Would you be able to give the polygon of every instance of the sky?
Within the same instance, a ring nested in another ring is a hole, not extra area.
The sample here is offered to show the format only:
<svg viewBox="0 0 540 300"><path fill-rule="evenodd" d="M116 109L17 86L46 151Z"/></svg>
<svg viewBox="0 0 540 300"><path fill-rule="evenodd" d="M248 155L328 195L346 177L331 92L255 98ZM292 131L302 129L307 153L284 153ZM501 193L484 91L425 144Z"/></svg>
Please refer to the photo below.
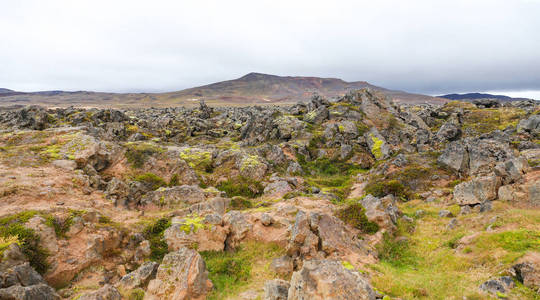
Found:
<svg viewBox="0 0 540 300"><path fill-rule="evenodd" d="M151 1L123 0L36 0L0 0L0 87L23 91L52 90L87 90L117 92L151 92L172 91L240 77L251 71L278 75L334 77L350 81L362 80L383 87L433 95L466 92L491 92L540 98L540 0L483 0L353 1L279 0L265 1L155 0Z"/></svg>

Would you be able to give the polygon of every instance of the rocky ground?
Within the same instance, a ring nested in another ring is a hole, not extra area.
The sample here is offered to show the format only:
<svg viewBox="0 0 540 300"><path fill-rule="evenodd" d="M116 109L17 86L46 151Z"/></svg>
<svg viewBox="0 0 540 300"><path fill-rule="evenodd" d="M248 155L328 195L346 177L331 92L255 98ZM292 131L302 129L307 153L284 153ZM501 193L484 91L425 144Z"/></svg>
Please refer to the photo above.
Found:
<svg viewBox="0 0 540 300"><path fill-rule="evenodd" d="M163 108L130 110L28 107L0 109L0 299L454 299L540 299L540 106L530 100L501 104L495 101L451 102L443 106L423 105L398 106L373 91L361 90L332 101L315 96L309 103L283 107L243 107L211 108L202 103L199 108Z"/></svg>

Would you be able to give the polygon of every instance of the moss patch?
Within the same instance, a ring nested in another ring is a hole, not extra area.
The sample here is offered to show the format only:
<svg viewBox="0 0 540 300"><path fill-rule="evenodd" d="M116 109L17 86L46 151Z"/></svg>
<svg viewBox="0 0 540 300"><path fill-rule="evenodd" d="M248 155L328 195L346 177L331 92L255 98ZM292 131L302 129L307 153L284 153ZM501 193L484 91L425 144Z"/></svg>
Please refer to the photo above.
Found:
<svg viewBox="0 0 540 300"><path fill-rule="evenodd" d="M126 143L127 150L125 155L128 161L133 168L141 168L149 157L155 154L161 153L165 151L164 149L156 145L149 143Z"/></svg>
<svg viewBox="0 0 540 300"><path fill-rule="evenodd" d="M258 181L249 178L243 177L238 177L236 178L227 180L220 183L215 187L219 190L226 192L228 197L240 196L248 198L254 198L259 196L263 193L263 188L262 184Z"/></svg>

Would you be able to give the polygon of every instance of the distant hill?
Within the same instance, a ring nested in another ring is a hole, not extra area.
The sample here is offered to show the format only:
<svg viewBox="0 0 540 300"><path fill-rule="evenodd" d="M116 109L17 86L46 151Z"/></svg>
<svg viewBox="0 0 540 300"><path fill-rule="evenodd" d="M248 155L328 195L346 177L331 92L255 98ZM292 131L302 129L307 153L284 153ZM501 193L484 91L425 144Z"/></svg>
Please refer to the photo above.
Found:
<svg viewBox="0 0 540 300"><path fill-rule="evenodd" d="M411 103L443 103L448 100L435 97L392 90L372 85L364 81L347 82L336 78L302 77L280 76L257 73L250 73L237 79L219 82L174 92L160 93L106 93L82 91L75 92L55 91L36 92L32 93L0 94L0 105L27 104L39 104L47 106L66 106L70 105L106 107L196 105L199 100L204 100L211 105L242 105L265 104L282 104L295 103L299 101L308 101L314 93L329 98L339 97L352 90L368 88L382 92L398 102Z"/></svg>
<svg viewBox="0 0 540 300"><path fill-rule="evenodd" d="M15 91L8 89L4 88L0 88L0 94L8 93L12 93Z"/></svg>
<svg viewBox="0 0 540 300"><path fill-rule="evenodd" d="M454 100L469 101L470 101L478 99L496 99L502 101L510 101L527 100L527 98L515 98L503 95L496 95L484 93L468 93L464 94L451 94L439 96L437 97L442 98Z"/></svg>

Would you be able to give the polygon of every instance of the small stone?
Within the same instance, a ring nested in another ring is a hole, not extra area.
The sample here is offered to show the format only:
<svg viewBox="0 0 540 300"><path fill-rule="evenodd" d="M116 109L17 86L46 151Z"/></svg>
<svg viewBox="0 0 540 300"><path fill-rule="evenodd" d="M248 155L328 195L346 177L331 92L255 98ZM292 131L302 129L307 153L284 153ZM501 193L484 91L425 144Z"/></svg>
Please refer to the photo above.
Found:
<svg viewBox="0 0 540 300"><path fill-rule="evenodd" d="M458 224L458 220L456 218L452 218L448 224L447 227L447 229L451 230L455 228Z"/></svg>
<svg viewBox="0 0 540 300"><path fill-rule="evenodd" d="M471 213L471 209L469 205L463 205L465 206L461 206L459 215L467 215Z"/></svg>
<svg viewBox="0 0 540 300"><path fill-rule="evenodd" d="M442 218L453 217L453 215L450 211L446 210L441 210L438 215Z"/></svg>
<svg viewBox="0 0 540 300"><path fill-rule="evenodd" d="M269 226L273 224L274 223L274 219L273 218L270 214L266 213L263 213L261 216L261 223L265 226Z"/></svg>

